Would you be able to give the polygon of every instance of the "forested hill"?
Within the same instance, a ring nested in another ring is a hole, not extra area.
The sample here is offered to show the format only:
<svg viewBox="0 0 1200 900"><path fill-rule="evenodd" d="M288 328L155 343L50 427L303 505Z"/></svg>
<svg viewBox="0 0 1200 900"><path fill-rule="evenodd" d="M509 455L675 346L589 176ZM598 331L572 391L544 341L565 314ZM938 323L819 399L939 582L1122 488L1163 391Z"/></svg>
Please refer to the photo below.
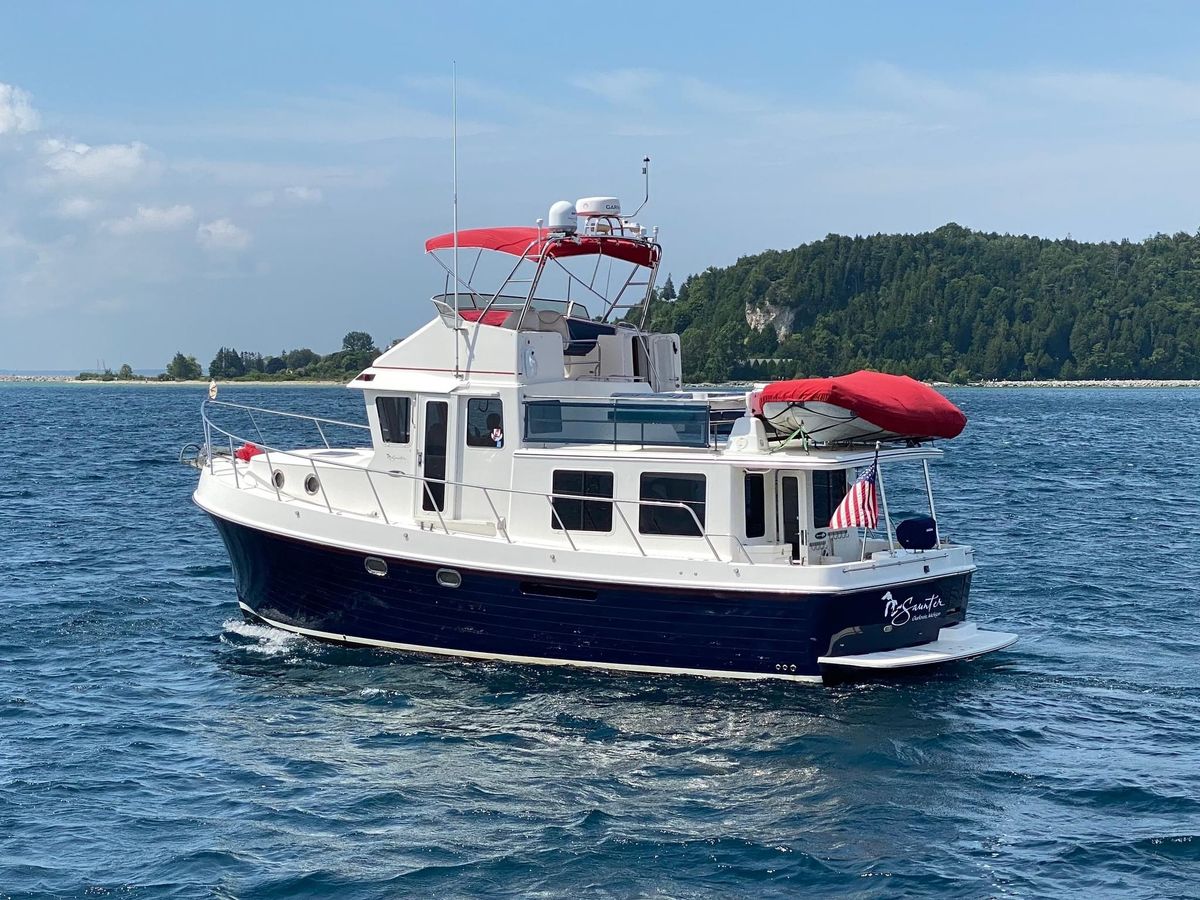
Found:
<svg viewBox="0 0 1200 900"><path fill-rule="evenodd" d="M675 297L669 281L651 308L653 330L681 333L686 381L712 381L840 374L866 367L925 379L962 381L984 379L1200 378L1200 235L1159 235L1141 242L1095 243L982 233L949 224L927 234L848 237L835 235L788 251L769 251L688 278Z"/></svg>

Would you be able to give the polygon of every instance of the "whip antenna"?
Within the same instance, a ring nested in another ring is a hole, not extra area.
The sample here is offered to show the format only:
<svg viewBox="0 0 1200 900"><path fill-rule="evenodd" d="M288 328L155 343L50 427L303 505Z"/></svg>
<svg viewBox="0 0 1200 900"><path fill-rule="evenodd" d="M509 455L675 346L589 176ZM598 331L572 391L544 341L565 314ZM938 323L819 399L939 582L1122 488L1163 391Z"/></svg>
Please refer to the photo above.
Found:
<svg viewBox="0 0 1200 900"><path fill-rule="evenodd" d="M644 199L637 209L628 217L633 220L649 200L649 176L650 156L644 156L642 163L642 171L645 181L645 186Z"/></svg>
<svg viewBox="0 0 1200 900"><path fill-rule="evenodd" d="M459 314L459 284L458 261L459 240L458 229L458 190L457 147L457 92L456 61L452 61L452 215L453 249L454 315L455 345L455 376L460 378L460 350L458 334L461 330Z"/></svg>

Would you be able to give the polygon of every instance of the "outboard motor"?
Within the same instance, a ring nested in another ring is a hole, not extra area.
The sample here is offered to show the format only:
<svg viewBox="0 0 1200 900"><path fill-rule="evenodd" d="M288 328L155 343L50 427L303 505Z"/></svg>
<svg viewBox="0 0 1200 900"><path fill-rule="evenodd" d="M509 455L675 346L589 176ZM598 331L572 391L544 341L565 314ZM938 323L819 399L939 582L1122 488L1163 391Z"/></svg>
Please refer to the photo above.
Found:
<svg viewBox="0 0 1200 900"><path fill-rule="evenodd" d="M915 550L928 550L935 549L937 545L937 532L935 520L928 516L921 516L905 520L899 523L896 529L896 537L898 542L904 549Z"/></svg>

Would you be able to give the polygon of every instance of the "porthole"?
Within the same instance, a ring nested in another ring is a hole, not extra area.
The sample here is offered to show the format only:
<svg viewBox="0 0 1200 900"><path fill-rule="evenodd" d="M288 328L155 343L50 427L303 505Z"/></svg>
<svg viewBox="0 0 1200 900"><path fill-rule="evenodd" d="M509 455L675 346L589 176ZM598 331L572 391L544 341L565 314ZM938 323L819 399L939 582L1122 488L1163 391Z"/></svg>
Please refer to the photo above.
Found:
<svg viewBox="0 0 1200 900"><path fill-rule="evenodd" d="M436 578L439 585L449 588L457 588L461 586L462 578L459 572L453 569L445 568L437 569Z"/></svg>
<svg viewBox="0 0 1200 900"><path fill-rule="evenodd" d="M306 476L304 483L305 492L311 495L315 495L320 490L320 482L318 478L315 474L310 474Z"/></svg>
<svg viewBox="0 0 1200 900"><path fill-rule="evenodd" d="M276 489L283 489L285 482L285 476L283 471L276 469L272 474L272 483Z"/></svg>
<svg viewBox="0 0 1200 900"><path fill-rule="evenodd" d="M378 577L385 577L388 573L388 566L385 560L377 557L366 557L364 561L364 566L367 572Z"/></svg>

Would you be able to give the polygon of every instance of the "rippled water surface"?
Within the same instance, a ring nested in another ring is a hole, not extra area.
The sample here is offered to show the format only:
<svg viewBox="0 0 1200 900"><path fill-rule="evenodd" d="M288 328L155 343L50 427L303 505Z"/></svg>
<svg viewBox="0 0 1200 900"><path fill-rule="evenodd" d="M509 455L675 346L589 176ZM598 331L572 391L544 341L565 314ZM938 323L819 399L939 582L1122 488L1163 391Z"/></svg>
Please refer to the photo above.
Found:
<svg viewBox="0 0 1200 900"><path fill-rule="evenodd" d="M195 473L175 462L180 445L197 438L201 390L185 388L0 385L0 876L0 897L291 897L502 896L1198 897L1200 892L1200 673L1196 579L1200 561L1200 476L1192 454L1200 431L1200 390L954 390L972 423L934 471L944 532L978 547L972 618L1022 634L1015 649L927 677L830 689L788 684L723 682L420 660L386 652L332 648L241 622L226 558L215 530L189 500ZM231 399L360 420L358 394L337 389L229 388Z"/></svg>

